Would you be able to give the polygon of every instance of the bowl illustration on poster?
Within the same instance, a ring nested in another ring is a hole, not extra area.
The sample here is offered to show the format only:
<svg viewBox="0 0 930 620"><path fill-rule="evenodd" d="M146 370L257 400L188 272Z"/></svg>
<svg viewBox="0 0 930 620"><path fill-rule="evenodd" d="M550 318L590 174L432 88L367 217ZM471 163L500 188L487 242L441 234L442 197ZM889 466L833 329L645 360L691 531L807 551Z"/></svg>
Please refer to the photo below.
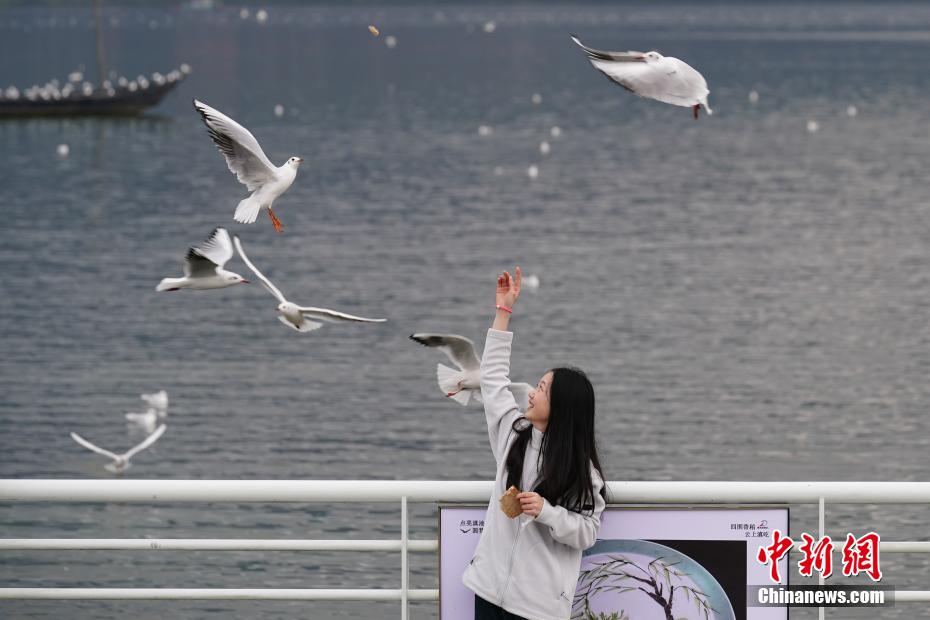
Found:
<svg viewBox="0 0 930 620"><path fill-rule="evenodd" d="M675 549L649 541L637 540L601 540L584 552L579 579L573 606L573 619L584 620L735 620L735 614L729 599L720 583L699 563Z"/></svg>

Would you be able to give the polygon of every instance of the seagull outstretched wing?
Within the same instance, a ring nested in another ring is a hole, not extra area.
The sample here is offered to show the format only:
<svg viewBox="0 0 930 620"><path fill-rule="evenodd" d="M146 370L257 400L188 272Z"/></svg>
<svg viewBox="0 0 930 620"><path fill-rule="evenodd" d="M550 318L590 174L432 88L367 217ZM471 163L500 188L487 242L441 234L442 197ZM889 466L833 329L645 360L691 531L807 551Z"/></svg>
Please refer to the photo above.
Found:
<svg viewBox="0 0 930 620"><path fill-rule="evenodd" d="M195 99L193 104L208 129L209 134L218 148L225 158L230 171L237 175L238 180L245 185L251 193L266 183L275 179L275 167L266 156L254 136L244 127L232 119L215 109Z"/></svg>
<svg viewBox="0 0 930 620"><path fill-rule="evenodd" d="M166 425L162 423L156 430L140 443L136 446L132 448L122 456L127 460L136 454L147 448L156 442L166 430Z"/></svg>
<svg viewBox="0 0 930 620"><path fill-rule="evenodd" d="M307 318L321 321L332 322L385 322L387 319L379 318L375 319L362 317L332 310L324 308L312 307L298 307L299 311Z"/></svg>
<svg viewBox="0 0 930 620"><path fill-rule="evenodd" d="M277 298L280 303L285 303L287 300L276 286L255 267L244 252L238 235L235 235L233 240L236 250L244 262L260 281L263 286Z"/></svg>
<svg viewBox="0 0 930 620"><path fill-rule="evenodd" d="M598 50L584 45L575 34L569 35L573 41L586 52L589 58L593 60L600 60L616 62L634 62L643 63L643 53L635 51L615 52Z"/></svg>
<svg viewBox="0 0 930 620"><path fill-rule="evenodd" d="M121 457L110 451L103 449L88 441L76 433L73 432L69 434L77 443L94 452L108 457L116 461L118 461Z"/></svg>
<svg viewBox="0 0 930 620"><path fill-rule="evenodd" d="M184 271L184 275L189 278L195 277L207 277L215 275L217 266L213 261L198 253L194 248L190 248L185 256Z"/></svg>
<svg viewBox="0 0 930 620"><path fill-rule="evenodd" d="M446 354L451 361L464 371L476 370L480 368L480 361L475 350L474 344L469 338L453 334L442 334L420 333L411 335L411 339L427 347L436 348Z"/></svg>
<svg viewBox="0 0 930 620"><path fill-rule="evenodd" d="M233 247L229 233L227 229L222 227L217 227L206 240L199 245L192 248L194 252L211 261L218 267L223 267L232 257L234 252Z"/></svg>

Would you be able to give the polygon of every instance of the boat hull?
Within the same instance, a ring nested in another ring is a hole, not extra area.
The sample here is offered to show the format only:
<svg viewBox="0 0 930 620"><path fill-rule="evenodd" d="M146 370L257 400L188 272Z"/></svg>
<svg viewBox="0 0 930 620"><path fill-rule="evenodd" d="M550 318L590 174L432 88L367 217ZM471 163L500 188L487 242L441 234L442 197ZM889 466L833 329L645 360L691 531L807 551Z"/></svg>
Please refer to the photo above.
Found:
<svg viewBox="0 0 930 620"><path fill-rule="evenodd" d="M134 91L123 89L110 96L106 91L96 90L91 95L73 94L69 97L57 99L40 99L30 100L21 97L17 99L0 99L0 118L47 116L130 116L142 114L147 108L157 105L161 99L176 87L184 79L180 79L160 85L152 84L147 88Z"/></svg>

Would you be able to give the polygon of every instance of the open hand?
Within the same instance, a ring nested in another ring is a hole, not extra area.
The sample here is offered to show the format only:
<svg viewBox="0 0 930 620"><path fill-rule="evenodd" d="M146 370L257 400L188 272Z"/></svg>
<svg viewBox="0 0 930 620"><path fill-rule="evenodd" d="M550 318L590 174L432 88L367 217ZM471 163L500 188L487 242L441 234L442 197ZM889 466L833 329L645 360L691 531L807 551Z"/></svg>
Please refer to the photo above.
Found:
<svg viewBox="0 0 930 620"><path fill-rule="evenodd" d="M520 502L523 513L534 518L538 516L543 506L543 500L542 496L534 492L522 492L517 495L517 498Z"/></svg>
<svg viewBox="0 0 930 620"><path fill-rule="evenodd" d="M498 278L496 296L496 304L508 307L512 309L520 293L522 277L521 269L518 265L515 269L515 276L513 279L508 271L504 271Z"/></svg>

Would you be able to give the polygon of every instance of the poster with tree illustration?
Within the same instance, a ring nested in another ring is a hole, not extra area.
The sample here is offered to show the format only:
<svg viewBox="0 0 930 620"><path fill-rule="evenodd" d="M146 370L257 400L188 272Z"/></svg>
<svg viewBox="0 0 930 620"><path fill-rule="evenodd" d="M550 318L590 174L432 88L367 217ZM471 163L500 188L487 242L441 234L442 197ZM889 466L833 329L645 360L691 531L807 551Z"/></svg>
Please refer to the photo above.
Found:
<svg viewBox="0 0 930 620"><path fill-rule="evenodd" d="M626 509L605 510L597 542L583 553L581 569L573 605L573 620L783 620L787 618L787 608L747 607L747 586L768 584L766 568L754 560L759 547L770 543L770 532L774 529L787 530L787 509Z"/></svg>
<svg viewBox="0 0 930 620"><path fill-rule="evenodd" d="M729 620L746 620L745 541L681 541L601 540L592 547L583 561L574 603L574 617L586 620ZM679 546L687 548L691 553L681 553Z"/></svg>
<svg viewBox="0 0 930 620"><path fill-rule="evenodd" d="M747 586L770 585L769 568L755 560L759 547L771 544L771 531L788 532L788 509L783 507L673 507L667 508L608 506L603 515L596 543L584 552L572 610L572 620L788 620L787 607L760 607L747 605ZM440 506L440 619L445 620L472 620L474 616L474 594L462 585L461 576L474 553L484 525L486 507ZM779 561L783 580L787 574L787 557Z"/></svg>

